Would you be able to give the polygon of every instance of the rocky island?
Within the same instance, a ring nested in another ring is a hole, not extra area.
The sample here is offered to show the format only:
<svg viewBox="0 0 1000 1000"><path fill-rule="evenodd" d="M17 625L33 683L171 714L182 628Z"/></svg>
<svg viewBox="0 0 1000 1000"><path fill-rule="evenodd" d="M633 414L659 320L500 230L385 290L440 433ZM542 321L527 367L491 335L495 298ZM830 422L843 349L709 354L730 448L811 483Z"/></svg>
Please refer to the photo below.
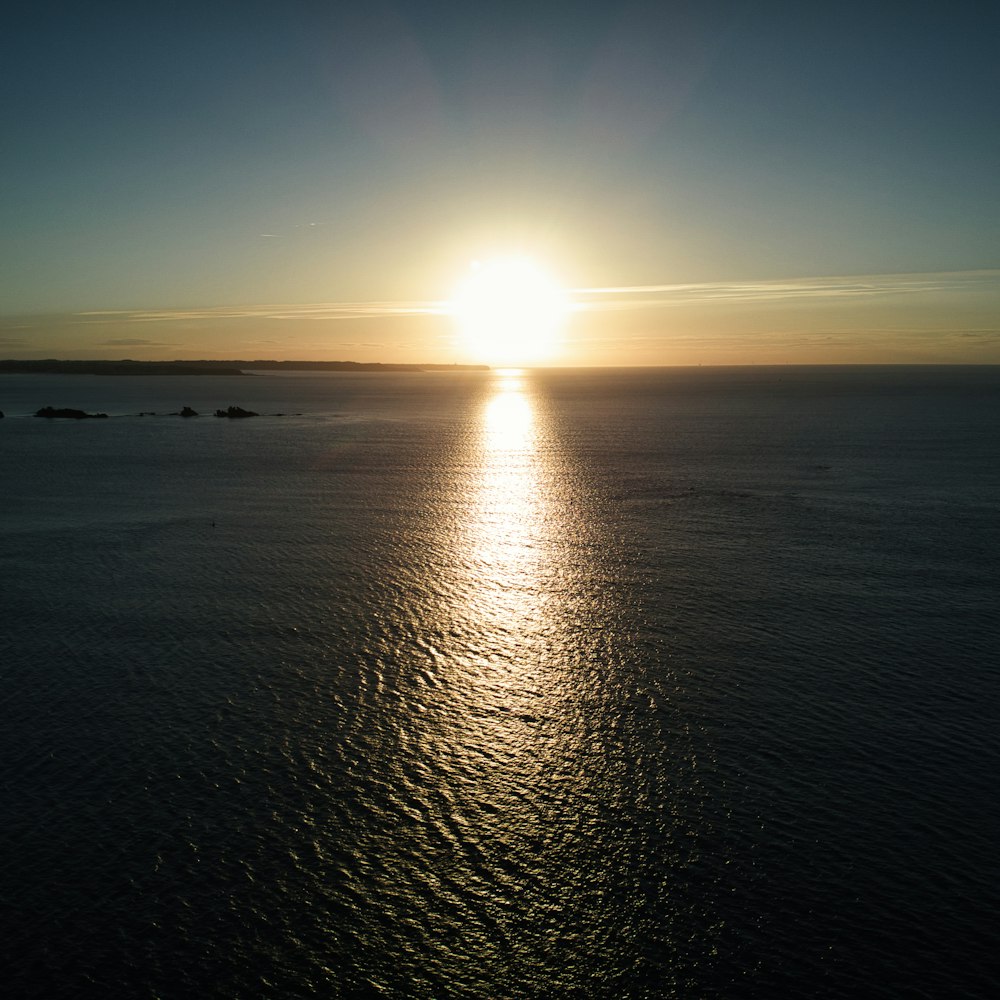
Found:
<svg viewBox="0 0 1000 1000"><path fill-rule="evenodd" d="M88 413L82 410L70 408L55 408L48 406L40 409L34 414L37 417L48 419L107 419L108 413Z"/></svg>
<svg viewBox="0 0 1000 1000"><path fill-rule="evenodd" d="M237 406L229 406L227 410L217 409L215 413L216 417L221 418L238 419L259 416L258 412L246 410Z"/></svg>

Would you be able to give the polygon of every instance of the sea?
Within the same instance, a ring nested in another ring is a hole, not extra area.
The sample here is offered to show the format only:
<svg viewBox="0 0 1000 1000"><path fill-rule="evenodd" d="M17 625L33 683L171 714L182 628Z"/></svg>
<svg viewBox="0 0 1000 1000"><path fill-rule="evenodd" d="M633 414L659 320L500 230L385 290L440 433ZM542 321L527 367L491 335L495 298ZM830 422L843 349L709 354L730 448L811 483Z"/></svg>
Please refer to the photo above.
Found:
<svg viewBox="0 0 1000 1000"><path fill-rule="evenodd" d="M0 992L7 998L729 998L1000 997L1000 367L835 367L831 366L326 373L187 377L0 375L0 823ZM107 412L106 420L45 420L32 415L44 405ZM230 404L260 413L251 419L216 418Z"/></svg>

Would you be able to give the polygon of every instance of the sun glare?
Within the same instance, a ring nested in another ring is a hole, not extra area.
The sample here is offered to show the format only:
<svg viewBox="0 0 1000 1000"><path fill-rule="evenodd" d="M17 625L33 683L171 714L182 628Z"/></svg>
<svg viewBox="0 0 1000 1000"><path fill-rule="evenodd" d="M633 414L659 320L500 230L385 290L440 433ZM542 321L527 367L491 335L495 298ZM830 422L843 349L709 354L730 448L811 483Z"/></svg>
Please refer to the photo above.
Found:
<svg viewBox="0 0 1000 1000"><path fill-rule="evenodd" d="M565 290L537 261L524 257L504 257L474 263L451 297L451 310L456 322L459 336L469 355L480 361L492 364L519 364L543 361L553 357L569 312L569 299Z"/></svg>

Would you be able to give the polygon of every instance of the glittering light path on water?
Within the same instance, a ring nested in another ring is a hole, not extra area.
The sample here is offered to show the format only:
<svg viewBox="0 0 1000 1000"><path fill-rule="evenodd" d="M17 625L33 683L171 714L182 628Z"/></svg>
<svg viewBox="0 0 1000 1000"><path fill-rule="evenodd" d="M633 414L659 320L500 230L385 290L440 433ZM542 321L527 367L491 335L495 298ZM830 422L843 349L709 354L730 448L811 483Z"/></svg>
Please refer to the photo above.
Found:
<svg viewBox="0 0 1000 1000"><path fill-rule="evenodd" d="M413 821L400 856L408 861L384 895L400 905L399 920L415 905L431 923L426 940L411 942L413 973L426 978L428 990L461 980L481 991L519 995L560 988L612 989L624 975L661 983L684 977L670 926L690 903L662 866L667 855L681 867L692 843L680 834L692 823L688 761L667 755L667 768L644 760L638 744L668 746L665 715L632 669L638 657L634 637L621 613L623 577L616 578L561 450L524 373L497 372L477 416L438 518L429 578L414 583L409 616L434 625L430 665L423 673L418 711L411 706L400 725L400 807ZM655 952L640 958L642 939L658 941ZM698 950L712 948L708 932Z"/></svg>

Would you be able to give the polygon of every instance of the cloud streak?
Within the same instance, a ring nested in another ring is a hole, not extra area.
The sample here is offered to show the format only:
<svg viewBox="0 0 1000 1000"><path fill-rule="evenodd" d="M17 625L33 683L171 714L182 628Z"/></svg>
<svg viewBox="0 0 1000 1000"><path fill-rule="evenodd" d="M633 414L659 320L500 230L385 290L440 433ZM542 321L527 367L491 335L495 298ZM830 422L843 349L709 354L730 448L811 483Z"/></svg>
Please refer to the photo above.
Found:
<svg viewBox="0 0 1000 1000"><path fill-rule="evenodd" d="M182 309L142 310L109 310L87 311L76 314L84 322L129 322L142 323L161 322L268 319L281 321L296 320L355 320L405 316L441 315L448 312L448 303L440 301L385 301L381 302L348 302L334 303L228 306Z"/></svg>
<svg viewBox="0 0 1000 1000"><path fill-rule="evenodd" d="M605 310L666 307L699 303L780 302L790 300L830 300L869 299L893 296L965 291L1000 287L1000 270L801 278L747 282L730 282L617 286L572 289L581 310Z"/></svg>
<svg viewBox="0 0 1000 1000"><path fill-rule="evenodd" d="M116 338L99 342L101 346L137 346L150 347L171 346L161 342L138 338Z"/></svg>
<svg viewBox="0 0 1000 1000"><path fill-rule="evenodd" d="M792 303L821 305L906 297L910 299L943 294L1000 294L1000 270L798 278L778 280L676 284L624 285L570 289L574 311L593 312L666 309L694 305L739 305ZM178 309L103 310L75 313L77 323L197 323L256 320L289 321L353 321L391 318L451 315L451 303L445 300L385 300L296 304L264 304ZM119 346L149 342L123 339L107 343Z"/></svg>

